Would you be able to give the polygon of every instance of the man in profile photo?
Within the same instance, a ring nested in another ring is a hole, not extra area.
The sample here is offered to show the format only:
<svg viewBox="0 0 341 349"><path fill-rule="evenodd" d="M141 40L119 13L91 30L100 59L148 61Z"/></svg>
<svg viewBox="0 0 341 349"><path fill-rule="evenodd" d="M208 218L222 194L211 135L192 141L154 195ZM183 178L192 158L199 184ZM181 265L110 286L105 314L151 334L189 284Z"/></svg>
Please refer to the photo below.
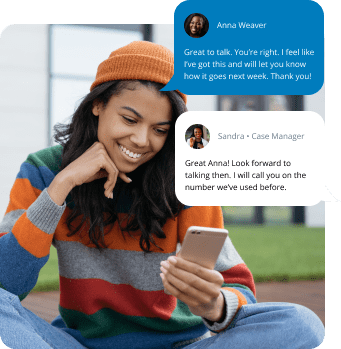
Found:
<svg viewBox="0 0 341 349"><path fill-rule="evenodd" d="M186 32L190 37L195 38L200 38L204 36L207 33L209 25L207 18L203 15L199 13L194 13L192 14L186 18L184 27Z"/></svg>

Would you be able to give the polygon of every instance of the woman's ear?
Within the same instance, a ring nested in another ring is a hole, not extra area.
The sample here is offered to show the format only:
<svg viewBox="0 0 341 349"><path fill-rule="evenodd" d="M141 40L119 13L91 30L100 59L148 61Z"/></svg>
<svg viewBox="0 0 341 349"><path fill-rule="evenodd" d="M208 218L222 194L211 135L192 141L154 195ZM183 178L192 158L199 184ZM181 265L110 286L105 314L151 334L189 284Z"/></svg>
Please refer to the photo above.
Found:
<svg viewBox="0 0 341 349"><path fill-rule="evenodd" d="M93 105L92 112L95 116L99 116L100 112L102 109L102 101L101 103L98 99L94 100Z"/></svg>

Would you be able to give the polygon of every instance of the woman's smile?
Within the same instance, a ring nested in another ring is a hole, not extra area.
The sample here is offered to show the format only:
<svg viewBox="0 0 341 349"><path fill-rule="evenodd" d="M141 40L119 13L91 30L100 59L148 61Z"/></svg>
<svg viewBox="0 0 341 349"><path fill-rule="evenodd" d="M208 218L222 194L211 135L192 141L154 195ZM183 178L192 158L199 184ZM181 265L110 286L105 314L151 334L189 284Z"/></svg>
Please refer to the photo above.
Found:
<svg viewBox="0 0 341 349"><path fill-rule="evenodd" d="M195 128L194 131L194 135L197 142L200 142L202 137L202 132L200 128Z"/></svg>
<svg viewBox="0 0 341 349"><path fill-rule="evenodd" d="M107 105L94 105L93 110L94 115L98 116L98 139L105 147L111 159L119 171L123 173L129 173L133 171L138 167L152 159L162 148L166 141L171 124L172 118L172 108L169 99L161 94L156 90L146 87L139 83L132 83L117 95L112 96Z"/></svg>
<svg viewBox="0 0 341 349"><path fill-rule="evenodd" d="M198 16L194 16L190 24L190 29L191 33L195 35L198 34L198 35L200 34L202 29L203 29L203 20L202 18Z"/></svg>
<svg viewBox="0 0 341 349"><path fill-rule="evenodd" d="M127 147L123 146L120 144L118 144L119 148L123 154L130 158L131 159L135 159L139 158L143 155L142 153L138 153L134 152Z"/></svg>

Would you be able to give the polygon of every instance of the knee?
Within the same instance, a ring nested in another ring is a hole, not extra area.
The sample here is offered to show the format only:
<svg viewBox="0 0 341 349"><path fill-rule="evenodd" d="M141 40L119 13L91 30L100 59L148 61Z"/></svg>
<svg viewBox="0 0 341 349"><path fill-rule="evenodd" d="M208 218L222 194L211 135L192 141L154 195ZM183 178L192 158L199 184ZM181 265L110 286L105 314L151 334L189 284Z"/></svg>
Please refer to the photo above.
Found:
<svg viewBox="0 0 341 349"><path fill-rule="evenodd" d="M323 342L325 331L323 324L319 318L314 312L307 308L301 305L291 304L291 309L290 322L289 326L293 332L292 334L302 343L302 348L306 348L308 349L317 347Z"/></svg>
<svg viewBox="0 0 341 349"><path fill-rule="evenodd" d="M0 303L1 313L3 313L5 308L11 308L16 306L21 303L17 295L15 295L9 292L4 289L0 288Z"/></svg>
<svg viewBox="0 0 341 349"><path fill-rule="evenodd" d="M11 302L16 296L13 294L0 287L0 302Z"/></svg>

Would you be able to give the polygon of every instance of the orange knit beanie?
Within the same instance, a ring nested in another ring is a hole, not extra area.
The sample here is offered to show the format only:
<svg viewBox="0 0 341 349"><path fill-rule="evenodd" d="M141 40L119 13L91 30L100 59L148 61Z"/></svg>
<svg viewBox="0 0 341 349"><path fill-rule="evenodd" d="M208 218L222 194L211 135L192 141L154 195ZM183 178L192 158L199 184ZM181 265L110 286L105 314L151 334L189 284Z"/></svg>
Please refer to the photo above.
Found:
<svg viewBox="0 0 341 349"><path fill-rule="evenodd" d="M117 80L147 80L161 83L166 85L170 80L174 73L174 56L172 52L163 46L153 43L145 41L135 41L112 52L107 60L103 61L99 66L96 75L96 79L91 86L90 91L92 91L94 87L108 81ZM186 95L177 90L179 94L186 103L187 99Z"/></svg>

